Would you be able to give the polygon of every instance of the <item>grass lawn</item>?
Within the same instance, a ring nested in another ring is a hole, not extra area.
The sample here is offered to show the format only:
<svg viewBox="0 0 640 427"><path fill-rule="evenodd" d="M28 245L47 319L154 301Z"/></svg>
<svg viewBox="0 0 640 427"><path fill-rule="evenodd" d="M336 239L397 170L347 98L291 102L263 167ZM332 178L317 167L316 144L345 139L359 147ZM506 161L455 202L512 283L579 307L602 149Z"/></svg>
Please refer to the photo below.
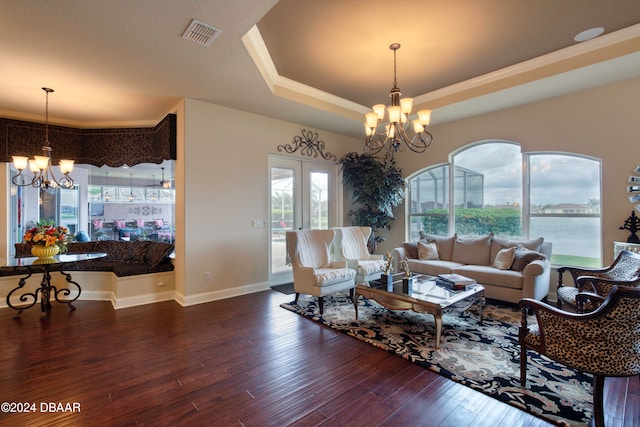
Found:
<svg viewBox="0 0 640 427"><path fill-rule="evenodd" d="M571 266L593 268L600 268L602 267L599 259L595 258L566 255L560 255L552 254L551 260L551 264L555 266Z"/></svg>

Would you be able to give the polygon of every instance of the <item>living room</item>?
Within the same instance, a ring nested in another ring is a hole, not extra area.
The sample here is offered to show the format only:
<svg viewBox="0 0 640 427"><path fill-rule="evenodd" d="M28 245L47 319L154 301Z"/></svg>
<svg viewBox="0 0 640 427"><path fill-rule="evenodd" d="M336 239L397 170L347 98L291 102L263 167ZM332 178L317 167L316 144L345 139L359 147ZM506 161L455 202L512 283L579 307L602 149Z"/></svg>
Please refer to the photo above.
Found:
<svg viewBox="0 0 640 427"><path fill-rule="evenodd" d="M279 99L273 105L289 113L289 119L275 118L270 115L244 111L241 100L205 102L194 88L168 101L163 97L157 116L140 118L137 124L154 125L169 112L177 115L177 153L175 167L176 204L175 227L175 302L187 306L269 290L269 228L254 226L254 220L270 218L268 186L269 155L280 155L277 146L288 143L306 127L316 129L329 150L339 158L350 151L362 152L364 132L359 136L338 132L341 124L355 121L361 130L363 117L353 119L338 115L336 128L322 127L320 121L336 117L322 109ZM626 188L629 175L640 163L635 149L640 131L637 113L640 109L640 77L636 76L555 96L544 97L526 104L488 111L449 121L438 122L438 107L442 113L469 105L453 103L434 107L431 130L436 142L423 154L399 153L396 158L406 177L430 166L448 162L451 153L470 144L487 140L505 140L520 144L523 152L555 152L574 153L599 159L602 163L602 261L605 266L613 256L613 242L626 240L627 233L619 228L634 208L629 202ZM56 73L45 65L57 56L53 49L45 58L28 64L29 69L42 69L37 79L31 78L29 92L36 107L33 113L25 114L17 108L0 112L4 116L42 122L41 85L50 85L56 89L50 103L52 118L57 124L78 125L77 120L65 119L66 103L74 104L65 94L73 86L80 86L83 79L74 74L78 83L67 83L63 77L52 80ZM261 7L238 6L244 32L233 35L236 49L244 48L239 39L277 2L261 2ZM386 240L379 247L377 253L384 253L406 239L405 206L395 210L396 219L390 231L381 233ZM385 67L381 73L384 83L370 89L381 102L386 102L391 78L390 56L387 45L378 46ZM239 95L273 96L261 78L242 90L234 83ZM220 74L260 73L245 53L239 69L228 70L221 64ZM0 165L0 197L7 201L10 194L8 162ZM348 198L345 194L334 225L349 225ZM10 230L8 211L0 212L0 237L7 243ZM115 107L127 102L127 93L116 91L113 95ZM637 23L634 21L636 34L628 43L634 46L636 64L639 49ZM15 75L5 75L0 87L17 84ZM311 111L317 118L312 124L303 121L301 113ZM399 85L410 66L399 62ZM108 98L105 91L96 96L87 89L85 97L101 100ZM109 123L114 126L128 126L133 122L122 118ZM73 12L65 9L54 14L56 23L66 13L73 17ZM199 9L191 5L185 13L198 16ZM2 257L10 253L9 245L1 245ZM45 17L37 14L42 27L50 25ZM7 7L22 9L20 1ZM298 151L290 157L305 159ZM228 29L219 38L231 35ZM124 60L121 68L126 69L129 64ZM610 72L616 74L615 62ZM119 61L117 54L109 59Z"/></svg>

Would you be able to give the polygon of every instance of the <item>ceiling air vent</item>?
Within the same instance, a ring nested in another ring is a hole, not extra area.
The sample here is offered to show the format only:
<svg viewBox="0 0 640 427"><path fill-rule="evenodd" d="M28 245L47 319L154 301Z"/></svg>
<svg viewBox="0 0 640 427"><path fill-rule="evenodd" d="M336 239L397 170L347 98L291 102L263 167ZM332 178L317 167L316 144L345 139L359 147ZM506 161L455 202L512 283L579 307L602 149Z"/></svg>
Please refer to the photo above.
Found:
<svg viewBox="0 0 640 427"><path fill-rule="evenodd" d="M193 19L189 26L181 37L191 41L204 46L209 47L217 36L220 34L221 30L203 22Z"/></svg>

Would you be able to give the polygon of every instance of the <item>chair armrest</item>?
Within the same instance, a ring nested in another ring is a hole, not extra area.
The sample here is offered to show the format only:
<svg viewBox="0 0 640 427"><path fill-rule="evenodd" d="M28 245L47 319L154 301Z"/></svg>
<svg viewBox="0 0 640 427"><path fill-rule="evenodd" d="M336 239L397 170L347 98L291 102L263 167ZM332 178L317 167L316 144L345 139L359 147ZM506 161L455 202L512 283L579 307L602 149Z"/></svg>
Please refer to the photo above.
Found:
<svg viewBox="0 0 640 427"><path fill-rule="evenodd" d="M548 262L540 260L534 260L525 266L522 272L523 276L537 276L542 274L548 266Z"/></svg>
<svg viewBox="0 0 640 427"><path fill-rule="evenodd" d="M605 301L606 297L595 293L587 292L581 292L576 295L576 309L578 313L585 313L588 302L592 303L593 307L598 307Z"/></svg>
<svg viewBox="0 0 640 427"><path fill-rule="evenodd" d="M580 292L591 292L605 297L610 291L614 285L634 288L636 287L640 287L640 278L636 278L632 280L614 280L591 276L581 276L576 279L576 286Z"/></svg>
<svg viewBox="0 0 640 427"><path fill-rule="evenodd" d="M311 267L301 266L300 265L294 268L301 273L305 275L313 276L315 273L315 268Z"/></svg>
<svg viewBox="0 0 640 427"><path fill-rule="evenodd" d="M522 310L528 310L533 312L538 317L538 312L543 311L556 315L563 318L574 318L576 314L559 309L541 301L536 300L531 298L524 298L519 301L519 305Z"/></svg>
<svg viewBox="0 0 640 427"><path fill-rule="evenodd" d="M558 276L558 288L563 286L563 272L569 272L573 279L575 284L577 282L577 278L581 276L597 276L605 273L611 269L611 266L606 268L596 269L583 268L570 266L562 266L557 268Z"/></svg>

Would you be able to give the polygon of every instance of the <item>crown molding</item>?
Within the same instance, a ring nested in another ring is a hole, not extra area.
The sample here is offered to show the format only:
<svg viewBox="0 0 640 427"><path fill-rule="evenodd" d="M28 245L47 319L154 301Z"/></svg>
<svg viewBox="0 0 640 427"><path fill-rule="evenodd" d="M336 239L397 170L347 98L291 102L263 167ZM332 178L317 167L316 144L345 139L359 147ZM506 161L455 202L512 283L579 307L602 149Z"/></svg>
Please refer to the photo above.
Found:
<svg viewBox="0 0 640 427"><path fill-rule="evenodd" d="M458 83L417 96L413 99L416 109L428 108L434 110L522 85L633 53L640 50L640 23L632 26L520 63ZM257 26L253 26L241 39L273 95L311 106L362 122L362 117L370 108L331 94L279 75Z"/></svg>

